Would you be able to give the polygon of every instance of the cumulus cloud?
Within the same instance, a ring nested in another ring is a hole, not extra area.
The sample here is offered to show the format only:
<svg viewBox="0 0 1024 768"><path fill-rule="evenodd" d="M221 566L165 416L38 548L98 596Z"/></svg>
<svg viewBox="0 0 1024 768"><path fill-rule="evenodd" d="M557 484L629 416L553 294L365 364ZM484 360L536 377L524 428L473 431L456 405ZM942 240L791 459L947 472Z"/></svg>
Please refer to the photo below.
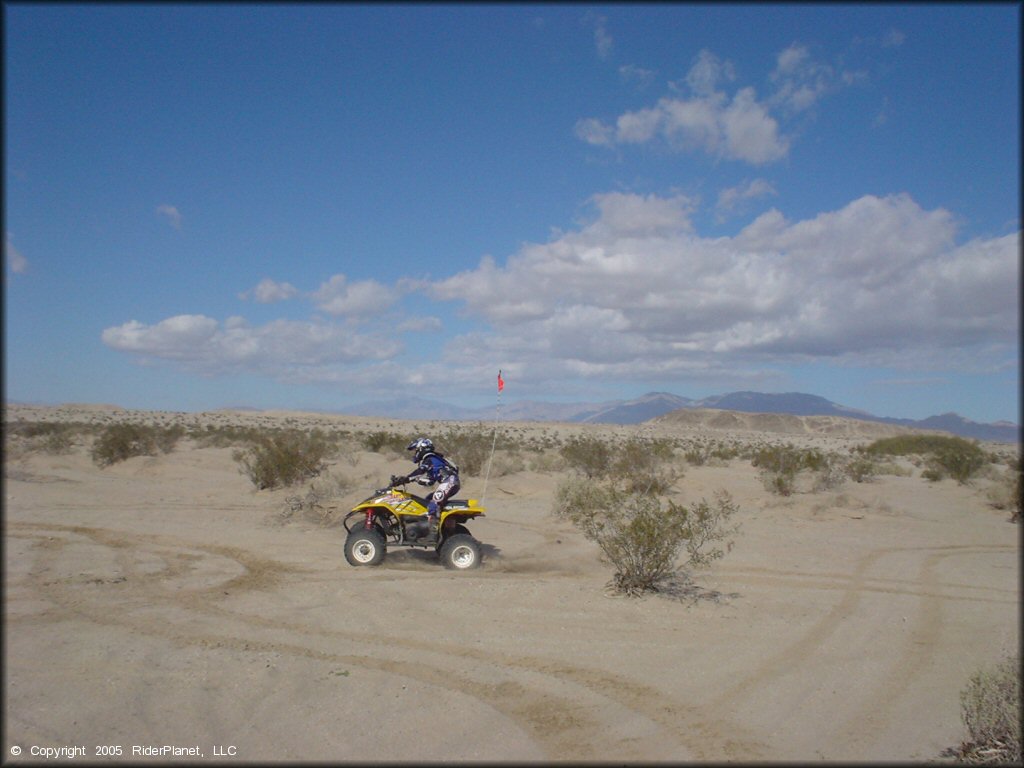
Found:
<svg viewBox="0 0 1024 768"><path fill-rule="evenodd" d="M12 235L7 231L5 239L5 259L8 267L12 273L19 274L27 272L28 268L28 261L14 245L12 241Z"/></svg>
<svg viewBox="0 0 1024 768"><path fill-rule="evenodd" d="M344 274L335 274L318 288L312 295L317 308L332 315L343 315L353 317L375 314L390 307L397 298L396 289L389 288L373 280L349 282Z"/></svg>
<svg viewBox="0 0 1024 768"><path fill-rule="evenodd" d="M687 199L615 193L594 198L598 217L544 244L528 244L501 266L487 257L476 268L434 283L429 290L436 299L459 301L494 329L485 340L472 340L521 361L537 379L569 374L599 377L637 377L729 369L785 360L820 358L898 365L911 354L916 363L978 365L983 357L1007 353L1017 339L1018 278L1017 235L957 244L953 216L941 209L926 211L907 195L861 197L840 209L791 223L777 210L768 211L732 238L701 238L690 227Z"/></svg>
<svg viewBox="0 0 1024 768"><path fill-rule="evenodd" d="M156 207L157 213L165 217L174 228L180 230L182 225L182 216L176 207L168 204L162 204Z"/></svg>
<svg viewBox="0 0 1024 768"><path fill-rule="evenodd" d="M716 157L743 161L759 165L779 160L788 153L789 140L780 134L778 122L770 115L767 106L759 102L753 87L740 88L732 97L718 88L722 84L735 78L733 67L705 50L700 53L685 79L685 85L692 94L688 97L667 96L659 99L654 106L621 114L612 125L594 117L581 119L576 125L576 136L593 145L638 144L660 139L677 151L701 151ZM673 86L677 91L683 86Z"/></svg>
<svg viewBox="0 0 1024 768"><path fill-rule="evenodd" d="M779 120L791 120L811 110L826 96L867 80L868 72L842 68L816 59L807 46L795 42L776 55L774 67L768 75L767 95L761 99L752 85L743 85L733 90L737 75L734 64L706 49L699 52L685 76L669 84L670 94L660 98L652 105L623 113L613 119L590 117L579 119L575 125L575 136L591 145L609 147L660 141L677 152L703 152L715 158L740 161L760 166L780 160L788 155L793 137L785 133ZM623 80L653 77L652 72L630 65L619 69ZM899 33L894 32L887 37L891 45L898 45Z"/></svg>
<svg viewBox="0 0 1024 768"><path fill-rule="evenodd" d="M401 351L399 343L377 336L357 333L347 326L318 322L304 322L279 319L261 326L252 326L242 317L230 317L222 323L203 315L177 315L149 325L134 320L102 331L102 341L111 348L147 359L173 361L186 368L210 375L224 373L254 372L278 376L304 376L313 378L336 366L371 360L386 360Z"/></svg>
<svg viewBox="0 0 1024 768"><path fill-rule="evenodd" d="M761 178L747 180L736 186L721 190L716 205L717 219L722 221L742 207L743 202L771 195L777 195L775 188L766 180Z"/></svg>
<svg viewBox="0 0 1024 768"><path fill-rule="evenodd" d="M247 299L251 297L258 303L273 303L288 300L298 295L299 290L287 282L277 282L269 278L264 278L251 290L240 294L240 298Z"/></svg>

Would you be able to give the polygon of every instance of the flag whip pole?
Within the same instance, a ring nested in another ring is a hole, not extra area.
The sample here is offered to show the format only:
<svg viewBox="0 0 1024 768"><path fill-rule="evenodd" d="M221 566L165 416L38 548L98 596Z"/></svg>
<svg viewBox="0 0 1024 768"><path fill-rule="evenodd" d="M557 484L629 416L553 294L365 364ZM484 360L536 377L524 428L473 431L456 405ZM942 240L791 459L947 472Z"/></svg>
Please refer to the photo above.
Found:
<svg viewBox="0 0 1024 768"><path fill-rule="evenodd" d="M488 460L483 491L480 504L485 507L488 480L494 452L496 444L497 430L500 411L501 396L504 386L500 368L499 368L497 383L496 409L491 451Z"/></svg>

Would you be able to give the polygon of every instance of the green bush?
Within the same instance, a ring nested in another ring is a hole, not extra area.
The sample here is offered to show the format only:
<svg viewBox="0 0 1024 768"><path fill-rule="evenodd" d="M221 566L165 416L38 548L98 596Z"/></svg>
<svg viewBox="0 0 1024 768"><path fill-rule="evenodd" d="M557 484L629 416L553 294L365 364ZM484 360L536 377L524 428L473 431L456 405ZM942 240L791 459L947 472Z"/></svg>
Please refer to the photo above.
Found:
<svg viewBox="0 0 1024 768"><path fill-rule="evenodd" d="M107 426L96 439L91 450L93 461L103 467L137 456L152 456L160 452L168 453L172 450L184 432L180 427L166 428L138 424L120 423Z"/></svg>
<svg viewBox="0 0 1024 768"><path fill-rule="evenodd" d="M580 472L591 478L598 478L606 476L611 469L612 453L610 448L605 440L587 436L571 436L560 449L561 454L571 468Z"/></svg>
<svg viewBox="0 0 1024 768"><path fill-rule="evenodd" d="M925 456L926 469L922 473L922 477L934 481L950 477L962 485L967 483L983 466L993 460L992 456L981 449L976 442L955 436L921 434L923 435L903 435L877 440L860 451L871 456Z"/></svg>
<svg viewBox="0 0 1024 768"><path fill-rule="evenodd" d="M668 439L632 437L614 445L605 439L587 436L572 436L559 450L569 468L592 479L621 478L628 491L664 494L681 474L680 468L669 466L674 456L674 443Z"/></svg>
<svg viewBox="0 0 1024 768"><path fill-rule="evenodd" d="M932 459L935 465L962 486L987 463L987 455L974 443L963 441L961 443L948 445L936 451Z"/></svg>
<svg viewBox="0 0 1024 768"><path fill-rule="evenodd" d="M948 435L928 434L908 434L879 439L865 447L857 449L864 453L877 456L885 455L894 456L923 455L931 454L953 447L973 444L962 438Z"/></svg>
<svg viewBox="0 0 1024 768"><path fill-rule="evenodd" d="M324 467L324 460L331 452L333 447L319 429L308 433L290 430L259 438L256 444L245 450L235 450L232 458L241 465L240 471L248 476L258 490L271 489L283 486L290 486L318 475Z"/></svg>
<svg viewBox="0 0 1024 768"><path fill-rule="evenodd" d="M974 675L960 695L962 719L969 733L969 740L964 742L954 755L962 762L980 763L1021 764L1021 672L1019 656L1009 656L992 669L981 670Z"/></svg>
<svg viewBox="0 0 1024 768"><path fill-rule="evenodd" d="M598 543L604 556L615 568L613 583L618 592L634 596L650 591L657 591L663 581L682 567L705 564L723 555L723 549L715 546L737 530L727 523L737 508L727 493L718 494L714 507L703 500L691 509L668 500L666 505L655 495L627 491L614 482L594 483L579 475L571 475L560 483L556 491L553 511L556 516L569 520L589 539ZM676 560L684 547L689 558L681 567Z"/></svg>

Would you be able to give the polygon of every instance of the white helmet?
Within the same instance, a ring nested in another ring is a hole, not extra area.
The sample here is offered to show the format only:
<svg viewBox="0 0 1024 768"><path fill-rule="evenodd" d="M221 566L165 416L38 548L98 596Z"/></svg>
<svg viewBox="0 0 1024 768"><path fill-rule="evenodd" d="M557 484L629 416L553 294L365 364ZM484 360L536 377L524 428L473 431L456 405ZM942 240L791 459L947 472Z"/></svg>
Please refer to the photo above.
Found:
<svg viewBox="0 0 1024 768"><path fill-rule="evenodd" d="M414 463L420 463L425 456L434 452L434 445L430 439L425 437L421 437L411 442L407 447L407 450L414 451L413 459Z"/></svg>

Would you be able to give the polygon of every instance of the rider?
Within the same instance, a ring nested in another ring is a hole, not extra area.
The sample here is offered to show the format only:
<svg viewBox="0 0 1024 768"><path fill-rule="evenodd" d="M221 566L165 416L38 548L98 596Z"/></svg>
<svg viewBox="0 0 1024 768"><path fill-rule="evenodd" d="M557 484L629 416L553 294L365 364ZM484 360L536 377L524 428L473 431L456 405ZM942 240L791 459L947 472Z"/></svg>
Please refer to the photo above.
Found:
<svg viewBox="0 0 1024 768"><path fill-rule="evenodd" d="M447 500L460 490L460 483L457 466L445 458L443 454L437 452L432 441L426 436L413 440L406 449L413 452L412 460L419 466L403 478L395 478L397 484L414 480L424 485L438 484L428 503L428 524L431 531L435 529L441 509Z"/></svg>

